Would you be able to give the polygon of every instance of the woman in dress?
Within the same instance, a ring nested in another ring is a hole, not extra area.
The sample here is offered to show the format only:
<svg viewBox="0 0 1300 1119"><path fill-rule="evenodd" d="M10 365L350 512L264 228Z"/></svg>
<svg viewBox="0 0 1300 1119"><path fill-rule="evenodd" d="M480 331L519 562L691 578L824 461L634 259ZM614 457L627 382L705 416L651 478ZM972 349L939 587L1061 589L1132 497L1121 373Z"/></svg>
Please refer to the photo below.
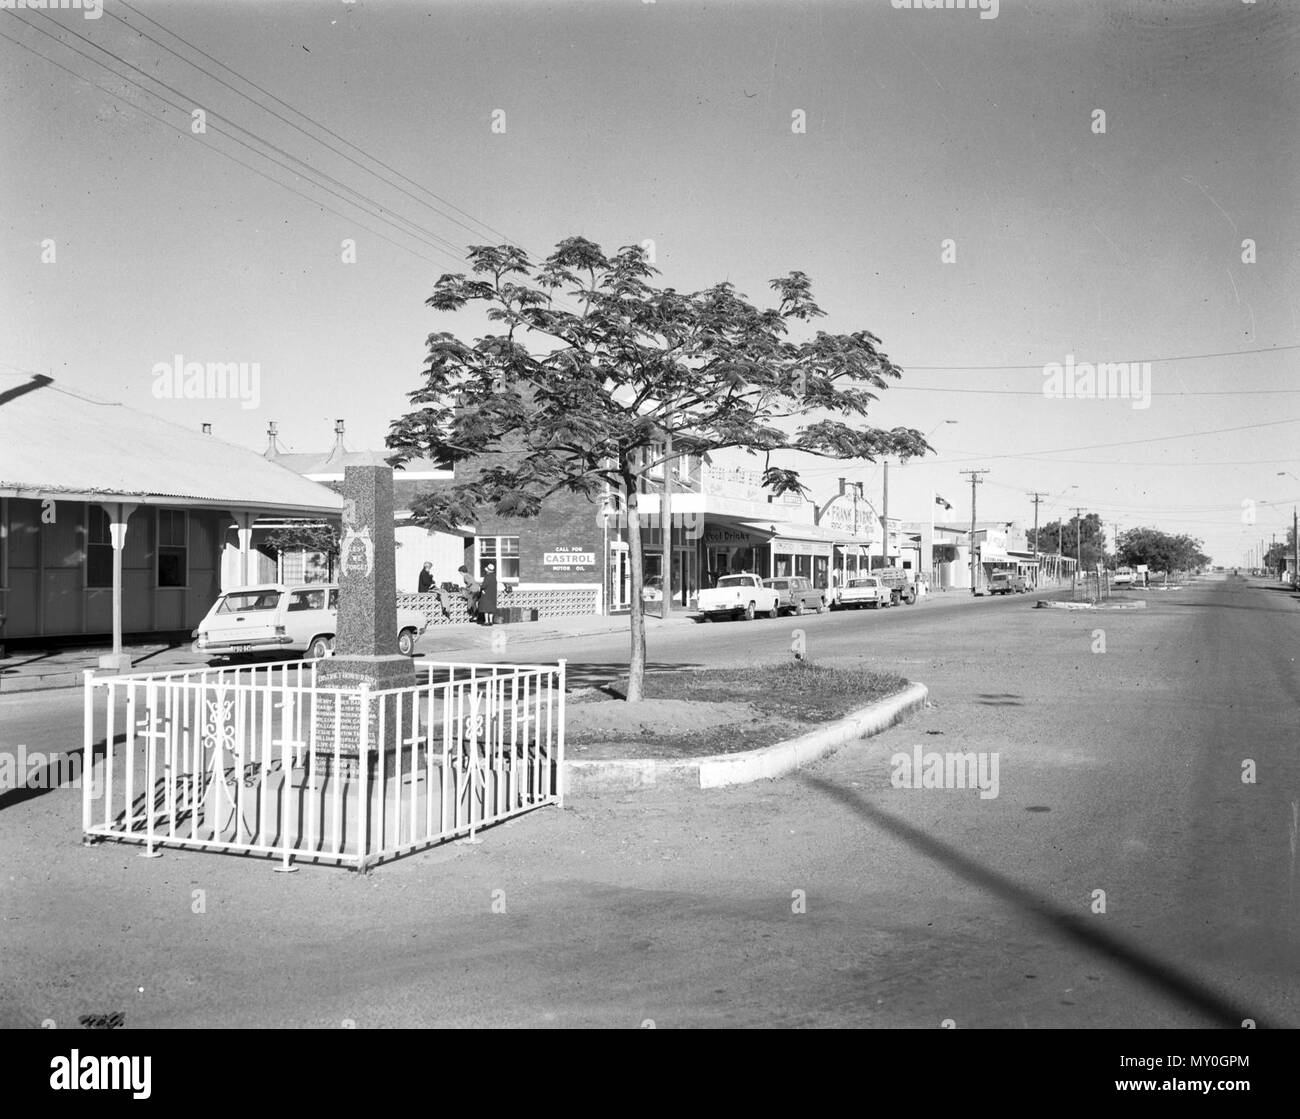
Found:
<svg viewBox="0 0 1300 1119"><path fill-rule="evenodd" d="M478 611L481 624L488 625L493 625L497 604L498 587L494 564L489 563L484 566L484 574L478 602Z"/></svg>

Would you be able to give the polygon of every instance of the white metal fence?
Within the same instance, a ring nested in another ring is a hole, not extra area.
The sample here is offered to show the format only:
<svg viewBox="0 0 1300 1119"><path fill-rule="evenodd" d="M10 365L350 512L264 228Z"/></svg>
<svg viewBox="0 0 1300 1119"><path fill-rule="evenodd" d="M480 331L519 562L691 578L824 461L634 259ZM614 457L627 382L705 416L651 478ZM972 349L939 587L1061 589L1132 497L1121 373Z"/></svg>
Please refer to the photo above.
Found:
<svg viewBox="0 0 1300 1119"><path fill-rule="evenodd" d="M564 751L565 665L458 664L416 661L417 686L394 689L318 687L315 661L156 674L85 678L83 834L87 842L104 839L141 843L150 857L161 847L176 846L279 858L283 870L304 859L364 868L549 804L562 804L559 777Z"/></svg>

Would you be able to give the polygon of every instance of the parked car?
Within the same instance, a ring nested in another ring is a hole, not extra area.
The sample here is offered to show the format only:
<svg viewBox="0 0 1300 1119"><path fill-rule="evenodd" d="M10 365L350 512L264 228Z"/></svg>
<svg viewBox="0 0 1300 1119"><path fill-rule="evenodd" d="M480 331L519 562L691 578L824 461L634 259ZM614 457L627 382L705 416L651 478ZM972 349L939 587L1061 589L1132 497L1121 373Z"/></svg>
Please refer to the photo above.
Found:
<svg viewBox="0 0 1300 1119"><path fill-rule="evenodd" d="M892 591L878 576L860 576L849 581L839 592L837 598L837 605L840 609L868 607L873 609L886 608L893 604Z"/></svg>
<svg viewBox="0 0 1300 1119"><path fill-rule="evenodd" d="M813 586L809 578L792 576L763 579L763 586L778 591L778 609L799 616L810 608L820 614L827 609L826 599L823 591Z"/></svg>
<svg viewBox="0 0 1300 1119"><path fill-rule="evenodd" d="M332 653L337 625L338 584L287 585L275 584L235 588L222 594L193 632L195 652L226 656L260 652L299 652L314 660ZM429 621L421 611L405 608L397 610L398 653L414 655L416 638L426 630Z"/></svg>
<svg viewBox="0 0 1300 1119"><path fill-rule="evenodd" d="M744 573L722 576L714 587L701 590L698 602L698 610L703 621L711 621L720 615L751 620L759 613L765 613L773 619L779 616L779 596L777 591L764 586L762 578L755 574Z"/></svg>
<svg viewBox="0 0 1300 1119"><path fill-rule="evenodd" d="M1000 594L1025 593L1027 589L1025 578L1021 575L1013 571L995 571L990 575L988 589L990 595Z"/></svg>

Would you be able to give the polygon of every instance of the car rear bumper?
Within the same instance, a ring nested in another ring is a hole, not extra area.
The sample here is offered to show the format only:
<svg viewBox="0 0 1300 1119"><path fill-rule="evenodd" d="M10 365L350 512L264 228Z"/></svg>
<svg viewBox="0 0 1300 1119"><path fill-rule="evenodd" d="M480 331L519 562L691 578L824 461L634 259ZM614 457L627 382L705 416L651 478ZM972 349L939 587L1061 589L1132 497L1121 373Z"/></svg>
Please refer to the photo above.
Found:
<svg viewBox="0 0 1300 1119"><path fill-rule="evenodd" d="M265 649L274 650L283 650L293 643L291 637L283 636L253 638L235 641L229 640L210 641L201 636L195 641L193 647L196 652L219 654L245 652Z"/></svg>

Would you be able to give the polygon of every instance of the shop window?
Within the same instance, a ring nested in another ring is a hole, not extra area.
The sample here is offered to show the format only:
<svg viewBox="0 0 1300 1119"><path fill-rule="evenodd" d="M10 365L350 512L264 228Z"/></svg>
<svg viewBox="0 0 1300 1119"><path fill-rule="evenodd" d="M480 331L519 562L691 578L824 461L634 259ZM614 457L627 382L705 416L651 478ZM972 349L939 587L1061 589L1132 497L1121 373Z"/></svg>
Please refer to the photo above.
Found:
<svg viewBox="0 0 1300 1119"><path fill-rule="evenodd" d="M109 515L100 505L89 504L87 508L86 584L87 588L107 588L112 586L113 557Z"/></svg>
<svg viewBox="0 0 1300 1119"><path fill-rule="evenodd" d="M186 587L188 578L187 514L184 510L158 509L157 583L158 587Z"/></svg>
<svg viewBox="0 0 1300 1119"><path fill-rule="evenodd" d="M486 563L491 563L495 565L498 581L518 581L520 577L520 565L519 538L515 536L487 536L476 538L477 566L477 579L482 580Z"/></svg>

